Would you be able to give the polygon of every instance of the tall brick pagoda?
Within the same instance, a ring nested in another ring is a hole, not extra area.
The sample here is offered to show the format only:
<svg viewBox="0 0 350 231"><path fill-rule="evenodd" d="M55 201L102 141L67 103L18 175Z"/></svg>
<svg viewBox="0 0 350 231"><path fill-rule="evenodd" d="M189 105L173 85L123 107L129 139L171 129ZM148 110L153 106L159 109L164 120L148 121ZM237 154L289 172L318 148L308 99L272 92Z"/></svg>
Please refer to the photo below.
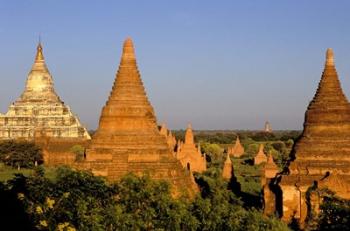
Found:
<svg viewBox="0 0 350 231"><path fill-rule="evenodd" d="M310 103L305 114L304 130L300 138L296 143L292 151L292 159L290 163L288 171L283 174L279 184L282 191L281 206L284 221L291 221L292 218L298 219L301 225L303 224L309 212L307 204L311 203L311 207L315 207L307 198L307 191L311 189L323 188L327 187L343 198L350 199L350 105L342 90L338 77L334 63L334 58L332 49L328 49L326 53L326 60L324 70L318 88L314 97Z"/></svg>
<svg viewBox="0 0 350 231"><path fill-rule="evenodd" d="M37 51L34 63L31 70L28 75L24 91L20 97L13 103L9 107L8 112L4 114L0 114L0 140L13 139L17 139L36 140L44 138L48 138L69 139L76 138L89 141L90 137L85 127L82 126L77 116L73 114L69 107L62 102L54 89L53 79L46 65L43 53L42 45L39 43L37 47Z"/></svg>
<svg viewBox="0 0 350 231"><path fill-rule="evenodd" d="M124 41L123 51L119 67L113 87L105 106L103 107L97 131L93 137L91 145L86 154L86 159L85 163L95 174L107 176L110 180L115 180L130 172L140 175L147 173L154 179L164 179L169 181L179 191L183 190L192 192L195 187L189 173L182 167L180 163L173 155L170 150L165 136L160 134L157 126L155 113L147 97L137 66L133 43L131 39L129 38Z"/></svg>

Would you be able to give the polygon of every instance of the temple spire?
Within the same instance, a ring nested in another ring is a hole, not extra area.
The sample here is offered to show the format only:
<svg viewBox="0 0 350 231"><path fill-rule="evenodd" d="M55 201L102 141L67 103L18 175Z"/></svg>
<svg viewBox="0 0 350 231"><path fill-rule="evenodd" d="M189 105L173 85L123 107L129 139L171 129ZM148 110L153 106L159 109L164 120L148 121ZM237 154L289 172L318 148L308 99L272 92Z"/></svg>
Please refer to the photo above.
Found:
<svg viewBox="0 0 350 231"><path fill-rule="evenodd" d="M37 46L37 51L35 59L35 62L43 62L44 60L44 58L42 50L43 50L42 47L40 40Z"/></svg>
<svg viewBox="0 0 350 231"><path fill-rule="evenodd" d="M325 65L328 66L334 66L334 55L333 50L332 48L328 48L326 52L326 61Z"/></svg>
<svg viewBox="0 0 350 231"><path fill-rule="evenodd" d="M194 137L192 129L192 125L189 123L186 131L185 138L185 143L188 144L194 144Z"/></svg>
<svg viewBox="0 0 350 231"><path fill-rule="evenodd" d="M33 66L32 67L31 71L38 71L42 72L49 73L49 71L46 65L45 60L43 53L43 49L42 46L41 41L40 39L37 46L37 50Z"/></svg>
<svg viewBox="0 0 350 231"><path fill-rule="evenodd" d="M136 58L135 54L134 47L132 40L129 36L124 42L123 47L123 51L121 60L121 64L136 64Z"/></svg>
<svg viewBox="0 0 350 231"><path fill-rule="evenodd" d="M332 49L328 48L326 52L325 64L321 79L319 83L318 88L315 95L308 108L307 114L313 113L315 112L309 111L314 108L328 108L328 111L332 111L337 114L336 110L342 107L348 107L347 105L349 104L342 90L341 86L335 66L334 61L334 53ZM309 119L315 118L313 119L317 118L308 116L305 121L307 123L313 122ZM337 120L341 117L334 116L333 121ZM320 122L322 118L325 119L327 118L322 116L323 117L317 117L319 119L318 121Z"/></svg>

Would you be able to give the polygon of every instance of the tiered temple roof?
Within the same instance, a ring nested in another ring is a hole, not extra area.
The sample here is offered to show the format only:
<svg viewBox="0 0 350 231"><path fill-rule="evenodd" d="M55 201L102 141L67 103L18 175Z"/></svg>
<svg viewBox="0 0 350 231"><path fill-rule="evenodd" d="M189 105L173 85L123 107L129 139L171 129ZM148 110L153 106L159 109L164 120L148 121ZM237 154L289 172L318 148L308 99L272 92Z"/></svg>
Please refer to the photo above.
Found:
<svg viewBox="0 0 350 231"><path fill-rule="evenodd" d="M91 146L87 151L86 156L85 167L90 169L96 174L107 176L111 180L115 180L130 172L140 175L147 173L154 179L163 179L169 181L175 188L177 192L181 191L194 192L195 187L189 173L182 166L178 160L174 157L169 148L165 137L160 134L157 126L155 113L147 97L137 66L132 40L129 38L125 40L120 64L113 87L108 100L102 110L98 129L93 137Z"/></svg>
<svg viewBox="0 0 350 231"><path fill-rule="evenodd" d="M305 115L304 129L301 137L295 145L293 151L293 155L294 159L290 165L289 169L291 175L306 176L302 179L303 183L311 183L315 180L319 180L328 174L335 172L342 175L350 175L350 142L350 105L342 90L334 64L334 57L332 49L328 49L326 55L326 61L324 70L316 93L309 105Z"/></svg>
<svg viewBox="0 0 350 231"><path fill-rule="evenodd" d="M296 143L292 151L292 160L289 166L289 171L282 178L280 183L283 193L283 215L285 220L290 220L293 216L301 221L301 223L305 220L307 212L306 199L306 191L312 186L320 186L329 188L343 198L350 199L350 128L350 105L342 90L338 77L334 63L334 57L332 49L328 49L326 53L326 60L324 70L318 88L314 97L310 103L305 114L304 130L300 138ZM299 199L300 203L294 201ZM338 179L341 178L341 184Z"/></svg>
<svg viewBox="0 0 350 231"><path fill-rule="evenodd" d="M194 142L194 137L191 124L189 124L186 131L185 137L185 141L180 147L176 155L176 156L180 161L183 166L183 167L187 168L192 171L201 172L205 171L206 169L206 160L205 156L201 153L200 149L196 148L196 146Z"/></svg>
<svg viewBox="0 0 350 231"><path fill-rule="evenodd" d="M91 139L85 127L81 125L78 117L73 114L68 106L64 104L54 90L54 85L52 77L46 65L43 53L42 45L39 43L37 47L37 51L34 63L31 70L28 75L24 91L20 97L10 106L7 114L0 114L0 139L19 139L36 140L40 138L70 138Z"/></svg>

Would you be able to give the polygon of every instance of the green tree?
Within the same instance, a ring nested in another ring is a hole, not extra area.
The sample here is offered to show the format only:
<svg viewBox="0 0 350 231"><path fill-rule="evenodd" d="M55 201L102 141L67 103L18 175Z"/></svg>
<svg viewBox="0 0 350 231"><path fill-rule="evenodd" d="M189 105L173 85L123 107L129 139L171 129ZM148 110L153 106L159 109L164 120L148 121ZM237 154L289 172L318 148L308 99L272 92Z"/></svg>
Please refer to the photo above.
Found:
<svg viewBox="0 0 350 231"><path fill-rule="evenodd" d="M201 195L197 197L192 204L190 209L192 214L196 217L199 222L199 228L196 230L230 230L234 231L259 230L264 231L262 230L280 231L289 230L286 224L274 218L268 218L263 216L261 212L254 209L245 209L242 202L232 191L229 187L228 183L222 179L220 170L218 169L212 168L202 174L196 174L196 179L201 189Z"/></svg>
<svg viewBox="0 0 350 231"><path fill-rule="evenodd" d="M181 200L176 200L171 196L169 183L162 181L157 181L151 180L148 176L138 177L132 174L129 174L122 178L118 183L116 187L117 208L118 214L117 221L118 227L122 230L196 230L197 224L197 220L188 212L188 202Z"/></svg>
<svg viewBox="0 0 350 231"><path fill-rule="evenodd" d="M69 168L58 168L56 180L52 181L46 178L40 173L27 177L19 174L12 180L7 183L12 194L17 196L23 203L24 208L32 224L33 228L41 230L56 230L60 227L72 228L79 230L111 230L116 229L115 220L116 213L114 196L115 192L114 186L107 185L105 180L99 177L94 176L88 172L70 170Z"/></svg>
<svg viewBox="0 0 350 231"><path fill-rule="evenodd" d="M317 228L314 230L335 230L333 231L340 230L350 230L350 200L341 199L335 196L334 193L329 192L326 196L323 197L323 202L320 207L320 213L317 219L318 221Z"/></svg>
<svg viewBox="0 0 350 231"><path fill-rule="evenodd" d="M40 164L43 162L43 157L41 149L33 143L31 142L21 141L17 141L17 142L10 140L12 141L5 141L0 143L0 160L7 165L20 168L21 167L31 167L35 166L35 163Z"/></svg>

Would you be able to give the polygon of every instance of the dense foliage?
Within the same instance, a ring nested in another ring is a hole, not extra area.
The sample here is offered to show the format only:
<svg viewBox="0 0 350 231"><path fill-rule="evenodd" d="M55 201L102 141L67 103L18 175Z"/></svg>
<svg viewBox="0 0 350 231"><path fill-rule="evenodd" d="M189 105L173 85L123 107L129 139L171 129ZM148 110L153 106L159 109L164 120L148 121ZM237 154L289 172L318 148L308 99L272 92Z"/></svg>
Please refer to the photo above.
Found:
<svg viewBox="0 0 350 231"><path fill-rule="evenodd" d="M195 142L203 142L221 144L232 144L236 139L238 135L242 141L249 138L256 142L269 141L284 141L293 140L293 141L297 140L301 133L301 131L292 130L290 131L275 131L271 133L260 131L242 131L240 130L236 131L195 131ZM176 138L177 139L184 140L185 130L178 130L173 132Z"/></svg>
<svg viewBox="0 0 350 231"><path fill-rule="evenodd" d="M322 202L319 209L318 213L314 213L308 217L306 224L306 230L320 231L325 231L350 230L350 201L348 200L342 199L336 196L333 192L328 189L318 189L318 193L322 198Z"/></svg>
<svg viewBox="0 0 350 231"><path fill-rule="evenodd" d="M0 196L1 200L0 217L3 227L9 226L13 230L160 230L288 230L286 225L274 218L266 218L257 210L244 209L241 202L229 188L227 183L221 179L219 172L212 171L196 176L201 186L201 194L192 200L178 198L174 199L171 195L171 190L168 183L161 181L155 181L146 176L142 177L137 177L133 175L128 175L115 184L108 184L102 178L93 176L90 172L73 171L67 168L58 169L56 179L50 180L44 177L42 169L38 168L33 176L26 177L19 174L6 183L0 184Z"/></svg>
<svg viewBox="0 0 350 231"><path fill-rule="evenodd" d="M232 158L235 176L228 182L221 178L223 163L226 158L225 150L230 139L230 146L237 136L233 132L229 135L212 133L199 136L202 152L206 153L208 170L201 174L195 173L195 179L200 189L200 193L194 198L173 198L171 187L167 182L151 180L148 176L138 177L130 173L114 184L107 183L104 178L93 176L90 172L76 171L62 166L52 174L52 169L50 169L50 177L44 173L44 168L34 167L34 174L18 174L10 180L0 184L0 221L3 227L9 227L7 230L163 230L290 230L287 226L277 218L262 216L262 200L260 176L262 165L254 165L253 159L258 150L260 144L264 144L264 152L272 155L278 166L282 169L288 160L290 151L299 133L292 131L269 134L257 132L240 132L241 142L245 149L244 155L239 158ZM350 202L340 199L329 193L324 197L319 214L309 218L306 230L349 230L350 220ZM33 167L36 160L41 164L42 158L41 151L34 144L8 141L0 144L0 158L5 164L15 167ZM81 159L84 154L83 147L75 146L70 150L77 154L77 160Z"/></svg>
<svg viewBox="0 0 350 231"><path fill-rule="evenodd" d="M35 166L35 163L40 164L43 162L43 157L41 149L31 142L21 141L14 141L4 141L0 143L0 160L5 164L10 166L19 168L22 167L31 167Z"/></svg>

